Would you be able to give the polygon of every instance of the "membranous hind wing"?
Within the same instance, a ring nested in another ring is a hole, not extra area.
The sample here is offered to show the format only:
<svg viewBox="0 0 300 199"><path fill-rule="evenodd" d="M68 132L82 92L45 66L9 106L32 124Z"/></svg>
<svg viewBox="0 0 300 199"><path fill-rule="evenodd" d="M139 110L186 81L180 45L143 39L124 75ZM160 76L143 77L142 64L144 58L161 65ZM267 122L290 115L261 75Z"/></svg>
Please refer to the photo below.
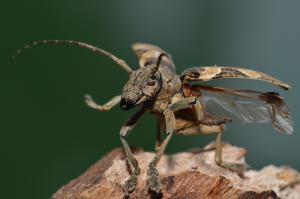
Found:
<svg viewBox="0 0 300 199"><path fill-rule="evenodd" d="M137 56L139 60L139 63L140 67L144 67L148 65L155 64L157 63L157 60L160 54L163 53L167 54L169 56L163 56L161 62L160 61L160 66L164 67L168 67L169 70L173 72L175 72L175 66L170 55L165 52L165 51L158 47L150 44L142 43L136 43L132 45L132 48Z"/></svg>
<svg viewBox="0 0 300 199"><path fill-rule="evenodd" d="M191 87L192 91L200 97L204 101L205 109L208 113L215 114L225 114L234 118L237 118L241 121L247 123L265 123L271 121L275 130L287 134L292 134L293 130L293 123L291 115L286 104L284 100L278 93L272 92L260 92L248 90L233 89L218 87L195 85Z"/></svg>
<svg viewBox="0 0 300 199"><path fill-rule="evenodd" d="M281 87L286 90L290 89L290 85L287 84L267 74L260 72L244 68L237 67L233 67L215 66L209 67L203 66L205 67L194 67L186 69L181 75L181 80L184 81L208 81L216 79L232 78L251 79L264 81Z"/></svg>

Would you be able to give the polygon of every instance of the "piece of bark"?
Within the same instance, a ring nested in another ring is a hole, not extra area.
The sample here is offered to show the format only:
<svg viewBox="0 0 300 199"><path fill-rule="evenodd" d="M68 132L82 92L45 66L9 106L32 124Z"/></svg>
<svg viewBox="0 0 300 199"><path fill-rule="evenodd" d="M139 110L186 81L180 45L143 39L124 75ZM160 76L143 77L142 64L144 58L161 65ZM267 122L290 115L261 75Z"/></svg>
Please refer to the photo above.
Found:
<svg viewBox="0 0 300 199"><path fill-rule="evenodd" d="M172 155L164 155L158 164L158 168L163 186L162 195L156 195L148 191L147 182L147 166L154 156L154 153L146 152L137 149L134 154L138 161L141 169L141 173L138 177L138 184L135 191L130 196L130 198L169 198L188 199L199 198L248 199L263 198L268 199L279 198L296 199L300 199L300 173L293 169L288 167L276 167L272 165L266 167L258 171L252 170L247 170L244 174L243 178L239 177L236 173L220 167L215 164L214 157L214 150L208 150L213 147L210 145L203 150L197 151L183 152ZM64 198L71 199L94 199L105 198L114 199L125 198L122 189L122 185L129 176L128 166L124 158L124 154L122 148L118 148L113 150L91 167L82 175L61 188L51 197L54 199L60 199ZM236 162L245 164L244 156L247 150L226 144L223 147L223 159L229 162Z"/></svg>

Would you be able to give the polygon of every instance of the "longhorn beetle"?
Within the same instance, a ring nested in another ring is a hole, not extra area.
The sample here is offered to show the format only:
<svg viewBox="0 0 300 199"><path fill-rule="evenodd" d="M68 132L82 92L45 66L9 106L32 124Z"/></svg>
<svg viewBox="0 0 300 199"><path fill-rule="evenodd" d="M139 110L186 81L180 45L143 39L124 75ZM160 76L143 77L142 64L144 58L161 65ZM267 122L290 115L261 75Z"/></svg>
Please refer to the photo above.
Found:
<svg viewBox="0 0 300 199"><path fill-rule="evenodd" d="M195 81L199 82L227 78L235 78L261 80L281 87L286 90L290 89L289 85L264 73L239 67L210 66L212 67L194 67L186 69L180 76L176 75L175 70L175 66L170 55L158 47L153 45L141 43L136 43L132 47L139 60L139 68L135 71L124 61L118 58L109 52L85 43L68 40L46 40L42 41L35 41L16 52L19 54L25 49L41 44L69 44L85 48L93 52L104 55L110 58L128 73L129 78L123 89L121 94L114 97L109 101L103 105L97 104L90 95L85 95L85 101L88 106L99 111L107 111L119 103L122 111L126 111L140 104L139 110L128 119L122 127L120 131L120 137L131 171L131 176L122 187L126 196L135 189L137 182L137 176L141 172L138 163L131 151L126 139L128 135L138 121L145 112L151 112L157 119L157 125L156 154L154 158L150 163L147 172L149 189L154 192L159 193L162 185L159 178L159 174L157 170L157 164L162 156L169 142L174 134L192 135L209 134L215 133L217 135L215 145L215 162L220 166L238 172L244 170L243 165L235 163L226 162L222 160L222 152L221 137L226 123L231 122L231 118L234 117L246 123L262 123L271 121L275 130L287 134L292 134L293 130L293 122L289 111L283 99L278 93L272 92L265 92L217 87L194 84L189 83ZM213 114L213 110L209 110L209 106L222 108L226 115L221 117ZM162 142L162 136L161 131L166 131L166 137ZM15 59L14 55L11 60Z"/></svg>

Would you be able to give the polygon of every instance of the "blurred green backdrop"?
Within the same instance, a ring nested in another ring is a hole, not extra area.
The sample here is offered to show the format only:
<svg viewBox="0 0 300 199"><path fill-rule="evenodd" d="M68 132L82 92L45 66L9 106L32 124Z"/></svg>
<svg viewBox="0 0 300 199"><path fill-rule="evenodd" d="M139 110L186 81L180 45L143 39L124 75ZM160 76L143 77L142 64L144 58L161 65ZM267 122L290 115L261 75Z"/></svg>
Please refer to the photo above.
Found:
<svg viewBox="0 0 300 199"><path fill-rule="evenodd" d="M299 89L300 25L300 1L261 0L243 1L235 0L219 1L213 0L205 1L201 0L189 1L172 0L158 1L99 1L94 0L86 1L56 0L48 1L34 0L20 1L2 1L0 16L1 24L1 70L0 75L1 107L1 198L48 198L61 186L80 174L103 155L115 147L121 146L118 132L122 124L133 111L123 112L117 107L108 113L100 113L86 107L81 97L88 92L99 102L103 102L120 93L121 89L127 78L127 74L107 58L93 54L83 49L67 46L42 46L29 50L19 57L13 65L6 64L10 56L21 46L34 40L51 39L69 39L87 42L108 50L127 61L130 65L137 66L138 61L130 48L131 44L138 41L156 44L172 54L179 74L186 67L217 64L222 65L243 66L269 73L293 85L292 92L287 92L260 82L239 80L215 81L210 84L230 87L277 91L286 97L295 121L295 135L287 136L275 132L270 124L260 125L245 125L237 123L228 126L224 139L234 144L248 149L247 160L252 167L259 168L271 163L278 165L288 165L300 169L299 152L300 148L299 121ZM151 115L146 115L129 136L129 142L133 145L142 147L148 150L153 150L155 138L155 123ZM166 150L170 153L194 147L201 147L213 140L215 136L205 136L189 137L175 136Z"/></svg>

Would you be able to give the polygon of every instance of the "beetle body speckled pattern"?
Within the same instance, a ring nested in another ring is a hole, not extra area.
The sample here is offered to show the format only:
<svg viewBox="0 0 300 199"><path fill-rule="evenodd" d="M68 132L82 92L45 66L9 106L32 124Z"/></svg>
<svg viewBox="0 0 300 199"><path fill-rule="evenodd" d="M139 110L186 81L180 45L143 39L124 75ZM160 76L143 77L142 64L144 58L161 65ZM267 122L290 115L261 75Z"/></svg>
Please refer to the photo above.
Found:
<svg viewBox="0 0 300 199"><path fill-rule="evenodd" d="M67 40L46 40L42 41L37 41L25 46L23 49L42 44L68 44L78 46L109 57L128 73L129 79L122 90L121 94L114 97L104 105L97 104L89 95L85 95L85 101L88 106L99 111L107 111L119 103L122 110L126 111L138 105L140 106L139 110L125 122L120 131L120 137L131 171L131 175L124 185L124 192L127 196L135 189L140 171L137 161L131 151L126 139L130 132L144 113L149 112L153 114L157 120L156 150L157 152L153 160L150 162L148 172L148 183L150 191L159 193L162 187L159 177L159 173L157 169L157 165L169 142L174 134L192 135L217 133L215 148L215 160L218 165L232 170L241 174L244 169L242 164L226 162L222 160L222 150L221 137L226 123L231 122L233 118L249 123L262 123L271 121L275 130L288 134L293 133L293 124L291 115L283 99L278 93L272 92L260 92L256 91L226 88L192 84L190 82L195 81L199 82L227 78L251 79L264 81L283 88L287 90L291 88L289 85L273 77L264 73L244 68L238 67L210 66L194 67L186 69L181 75L177 75L175 66L170 55L158 47L153 45L142 43L136 43L132 47L139 60L139 69L133 70L125 61L118 58L111 53L104 50L82 42ZM225 115L221 116L214 114L209 109L210 106L214 107L218 106L222 108ZM162 141L162 131L166 131L166 138ZM17 51L17 55L21 53L22 49Z"/></svg>

